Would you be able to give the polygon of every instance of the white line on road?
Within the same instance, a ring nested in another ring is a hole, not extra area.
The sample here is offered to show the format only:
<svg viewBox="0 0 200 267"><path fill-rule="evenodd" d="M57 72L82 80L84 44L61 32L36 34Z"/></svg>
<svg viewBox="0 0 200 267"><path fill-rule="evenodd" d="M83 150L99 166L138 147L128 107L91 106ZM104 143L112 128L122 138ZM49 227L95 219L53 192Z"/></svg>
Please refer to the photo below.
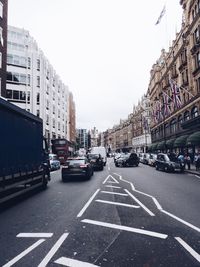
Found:
<svg viewBox="0 0 200 267"><path fill-rule="evenodd" d="M25 237L30 238L49 238L53 236L53 233L20 233L15 237L21 237L25 238L23 237L27 238Z"/></svg>
<svg viewBox="0 0 200 267"><path fill-rule="evenodd" d="M108 191L101 191L101 193L113 194L114 195L128 196L128 194L120 193Z"/></svg>
<svg viewBox="0 0 200 267"><path fill-rule="evenodd" d="M39 246L39 245L45 241L45 239L41 239L39 240L32 245L17 256L10 261L1 267L9 267L13 265L17 262L22 258L32 251L34 249Z"/></svg>
<svg viewBox="0 0 200 267"><path fill-rule="evenodd" d="M200 176L196 175L194 176L197 177L199 180L200 178Z"/></svg>
<svg viewBox="0 0 200 267"><path fill-rule="evenodd" d="M195 226L190 223L189 223L178 217L164 210L161 210L161 212L162 212L173 218L182 223L199 232L200 232L200 228L199 228Z"/></svg>
<svg viewBox="0 0 200 267"><path fill-rule="evenodd" d="M55 263L70 267L93 267L97 266L97 267L99 266L95 265L89 263L76 260L64 257L63 257L59 258L59 259L55 261Z"/></svg>
<svg viewBox="0 0 200 267"><path fill-rule="evenodd" d="M192 248L182 239L179 237L175 237L175 239L189 252L199 263L200 261L200 255Z"/></svg>
<svg viewBox="0 0 200 267"><path fill-rule="evenodd" d="M58 240L48 253L46 256L38 266L39 267L46 267L49 262L54 255L65 240L69 234L70 233L64 233Z"/></svg>
<svg viewBox="0 0 200 267"><path fill-rule="evenodd" d="M133 183L130 182L122 178L122 176L116 173L113 173L118 176L119 176L119 178L120 180L130 184L133 191L134 189L135 191L135 188L133 184Z"/></svg>
<svg viewBox="0 0 200 267"><path fill-rule="evenodd" d="M104 180L103 184L107 183L105 182L112 183L119 183L113 176L109 175L108 175L106 179ZM109 182L108 180L109 178Z"/></svg>
<svg viewBox="0 0 200 267"><path fill-rule="evenodd" d="M159 233L146 230L135 228L125 226L121 225L119 225L97 221L86 219L85 219L80 222L91 224L105 227L115 229L131 232L137 233L150 236L159 238L164 239L165 239L169 236L168 235Z"/></svg>
<svg viewBox="0 0 200 267"><path fill-rule="evenodd" d="M152 198L152 199L154 202L157 208L160 210L162 209L162 207L155 197L152 196L143 192L139 191L135 189L134 191L138 193L149 197Z"/></svg>
<svg viewBox="0 0 200 267"><path fill-rule="evenodd" d="M121 189L121 187L109 185L105 185L105 187L116 188L117 189Z"/></svg>
<svg viewBox="0 0 200 267"><path fill-rule="evenodd" d="M96 200L94 201L99 202L107 204L111 204L115 205L128 207L135 208L140 208L140 206L132 205L118 202L114 202L101 200Z"/></svg>
<svg viewBox="0 0 200 267"><path fill-rule="evenodd" d="M77 217L81 217L85 211L89 206L93 200L100 190L101 189L97 189L96 191L88 201L82 209L78 214Z"/></svg>
<svg viewBox="0 0 200 267"><path fill-rule="evenodd" d="M129 196L131 196L144 210L151 216L155 216L155 214L153 213L143 204L134 196L126 189L125 188L125 192L127 192Z"/></svg>

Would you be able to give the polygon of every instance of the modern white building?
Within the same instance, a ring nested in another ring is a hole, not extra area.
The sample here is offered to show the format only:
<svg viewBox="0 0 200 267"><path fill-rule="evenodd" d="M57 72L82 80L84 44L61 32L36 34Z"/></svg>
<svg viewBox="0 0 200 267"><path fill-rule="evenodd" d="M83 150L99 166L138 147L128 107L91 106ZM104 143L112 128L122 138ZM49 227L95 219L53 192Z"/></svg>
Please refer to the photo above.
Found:
<svg viewBox="0 0 200 267"><path fill-rule="evenodd" d="M43 119L43 132L49 143L51 139L58 138L69 138L69 93L69 89L61 80L43 53L41 49L39 49L37 43L30 35L28 31L26 30L10 26L8 26L7 55L7 74L6 97L9 101Z"/></svg>

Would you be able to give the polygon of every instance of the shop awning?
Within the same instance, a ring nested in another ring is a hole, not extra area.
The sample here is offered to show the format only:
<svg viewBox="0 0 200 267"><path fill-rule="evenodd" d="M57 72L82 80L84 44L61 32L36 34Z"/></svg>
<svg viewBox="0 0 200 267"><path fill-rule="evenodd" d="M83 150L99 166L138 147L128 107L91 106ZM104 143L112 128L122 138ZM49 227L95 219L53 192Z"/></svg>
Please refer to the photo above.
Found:
<svg viewBox="0 0 200 267"><path fill-rule="evenodd" d="M162 150L160 149L165 149L165 141L162 141L158 143L157 148L157 149Z"/></svg>
<svg viewBox="0 0 200 267"><path fill-rule="evenodd" d="M173 148L174 143L176 139L174 138L167 140L166 143L166 147L169 148Z"/></svg>
<svg viewBox="0 0 200 267"><path fill-rule="evenodd" d="M190 137L187 138L187 143L186 141L187 146L194 145L199 145L200 147L200 131L198 131L194 133L188 136Z"/></svg>
<svg viewBox="0 0 200 267"><path fill-rule="evenodd" d="M177 138L176 139L174 142L174 147L177 148L186 146L186 142L188 137L188 135L184 135L182 136L181 136Z"/></svg>
<svg viewBox="0 0 200 267"><path fill-rule="evenodd" d="M151 150L154 151L158 148L157 147L158 143L153 143L151 146Z"/></svg>

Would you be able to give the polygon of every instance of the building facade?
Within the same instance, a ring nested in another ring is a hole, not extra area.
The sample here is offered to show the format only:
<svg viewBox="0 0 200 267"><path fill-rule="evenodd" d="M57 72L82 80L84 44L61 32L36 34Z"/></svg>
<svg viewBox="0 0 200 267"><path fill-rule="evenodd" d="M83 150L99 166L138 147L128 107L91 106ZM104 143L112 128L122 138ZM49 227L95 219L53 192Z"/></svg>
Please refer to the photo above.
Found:
<svg viewBox="0 0 200 267"><path fill-rule="evenodd" d="M6 97L6 69L7 51L7 25L8 1L6 0L0 0L0 96L5 97Z"/></svg>
<svg viewBox="0 0 200 267"><path fill-rule="evenodd" d="M88 133L87 129L77 129L76 131L77 143L76 141L77 145L77 150L81 148L83 148L87 151L89 147L88 144Z"/></svg>
<svg viewBox="0 0 200 267"><path fill-rule="evenodd" d="M69 138L69 92L68 88L61 80L52 66L39 48L35 40L30 35L28 31L16 27L8 26L8 39L7 44L8 48L7 53L7 74L6 97L9 101L43 119L43 130L44 134L47 139L49 144L51 139L60 138Z"/></svg>
<svg viewBox="0 0 200 267"><path fill-rule="evenodd" d="M151 150L158 151L172 151L178 153L189 153L193 157L195 152L200 151L200 64L200 0L183 0L179 2L182 5L184 14L181 31L177 33L176 38L173 43L168 52L163 50L159 60L152 66L151 75L148 91L150 98L152 113L151 127L152 143Z"/></svg>

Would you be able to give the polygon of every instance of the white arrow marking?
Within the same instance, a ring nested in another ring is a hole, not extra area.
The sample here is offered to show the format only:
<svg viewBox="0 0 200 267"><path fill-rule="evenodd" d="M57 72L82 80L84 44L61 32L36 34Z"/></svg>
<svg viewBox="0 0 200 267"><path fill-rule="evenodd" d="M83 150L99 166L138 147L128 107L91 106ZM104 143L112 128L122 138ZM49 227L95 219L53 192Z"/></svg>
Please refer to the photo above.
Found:
<svg viewBox="0 0 200 267"><path fill-rule="evenodd" d="M65 240L69 234L70 233L64 233L58 240L55 244L51 249L44 259L42 261L38 266L39 267L46 267L49 262L54 255Z"/></svg>
<svg viewBox="0 0 200 267"><path fill-rule="evenodd" d="M200 261L200 255L193 249L183 240L179 237L175 237L175 239L189 252L199 263Z"/></svg>
<svg viewBox="0 0 200 267"><path fill-rule="evenodd" d="M10 261L1 267L9 267L13 265L17 262L22 258L25 256L38 246L46 240L44 239L40 239L28 248L18 255Z"/></svg>
<svg viewBox="0 0 200 267"><path fill-rule="evenodd" d="M115 205L128 207L135 208L140 208L140 206L132 205L118 202L114 202L101 200L96 200L96 202L99 202L107 204L111 204Z"/></svg>
<svg viewBox="0 0 200 267"><path fill-rule="evenodd" d="M99 266L95 265L89 263L76 260L64 257L62 257L60 258L54 262L65 266L72 267L96 267L94 266L98 267Z"/></svg>
<svg viewBox="0 0 200 267"><path fill-rule="evenodd" d="M113 176L109 175L108 176L104 181L103 184L107 183L105 182L112 183L118 183L119 185L119 183ZM108 180L109 178L109 182Z"/></svg>
<svg viewBox="0 0 200 267"><path fill-rule="evenodd" d="M77 217L81 217L85 211L91 203L100 190L101 189L97 189L97 190L88 201L82 209L78 214Z"/></svg>
<svg viewBox="0 0 200 267"><path fill-rule="evenodd" d="M101 193L113 194L114 195L128 196L128 194L120 193L108 191L101 191Z"/></svg>
<svg viewBox="0 0 200 267"><path fill-rule="evenodd" d="M80 222L91 224L105 227L114 229L123 230L125 231L137 233L150 236L159 238L164 239L165 239L169 236L168 235L159 233L146 230L139 229L125 226L102 222L101 221L97 221L86 219L85 219Z"/></svg>
<svg viewBox="0 0 200 267"><path fill-rule="evenodd" d="M155 216L155 214L153 213L143 204L134 196L126 189L125 188L125 192L127 192L131 197L132 198L147 212L150 216Z"/></svg>

